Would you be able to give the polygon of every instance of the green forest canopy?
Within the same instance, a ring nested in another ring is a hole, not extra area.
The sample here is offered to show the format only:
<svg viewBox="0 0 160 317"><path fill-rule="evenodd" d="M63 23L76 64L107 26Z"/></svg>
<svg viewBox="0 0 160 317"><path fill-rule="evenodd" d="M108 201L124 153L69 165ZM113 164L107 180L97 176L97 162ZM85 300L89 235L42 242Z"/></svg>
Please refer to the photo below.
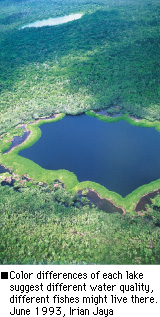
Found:
<svg viewBox="0 0 160 317"><path fill-rule="evenodd" d="M133 0L113 1L92 1L82 0L78 1L68 0L63 1L63 5L58 1L32 0L34 1L1 1L0 10L1 48L0 47L1 61L0 70L1 78L0 82L1 92L0 114L1 112L0 133L7 131L10 127L30 119L55 112L61 112L73 114L81 113L87 110L106 108L112 105L119 105L121 110L140 117L152 120L160 118L159 95L159 76L160 72L159 65L160 56L159 43L159 1ZM62 16L67 14L80 12L84 14L81 19L61 25L50 27L18 29L25 24L50 17Z"/></svg>

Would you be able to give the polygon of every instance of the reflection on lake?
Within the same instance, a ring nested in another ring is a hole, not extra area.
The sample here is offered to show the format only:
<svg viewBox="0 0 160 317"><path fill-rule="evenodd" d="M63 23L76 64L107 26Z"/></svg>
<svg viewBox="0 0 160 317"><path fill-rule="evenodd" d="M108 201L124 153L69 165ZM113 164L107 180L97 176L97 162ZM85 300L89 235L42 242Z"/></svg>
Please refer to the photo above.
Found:
<svg viewBox="0 0 160 317"><path fill-rule="evenodd" d="M44 168L51 170L65 169L75 173L79 181L93 181L98 183L113 191L125 196L141 185L149 183L154 180L160 178L160 133L154 128L148 128L133 126L124 121L113 123L107 123L86 115L80 115L78 116L66 116L60 121L45 124L40 127L42 134L41 138L31 147L20 152L20 155L30 159L37 163Z"/></svg>
<svg viewBox="0 0 160 317"><path fill-rule="evenodd" d="M21 27L21 29L27 28L30 27L38 27L49 26L53 26L69 22L75 20L80 19L82 16L82 14L71 14L71 15L60 17L54 18L50 18L45 20L41 20L40 22L40 20L36 21L33 23L28 24Z"/></svg>

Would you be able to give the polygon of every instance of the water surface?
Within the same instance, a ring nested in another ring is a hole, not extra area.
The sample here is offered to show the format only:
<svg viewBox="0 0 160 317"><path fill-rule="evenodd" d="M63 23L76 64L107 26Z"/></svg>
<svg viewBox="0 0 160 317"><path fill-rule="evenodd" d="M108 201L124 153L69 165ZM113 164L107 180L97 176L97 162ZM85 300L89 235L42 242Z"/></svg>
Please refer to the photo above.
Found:
<svg viewBox="0 0 160 317"><path fill-rule="evenodd" d="M20 155L30 159L37 163L44 168L52 170L65 169L75 173L79 181L93 181L98 183L113 191L125 196L143 184L147 184L154 180L160 178L160 133L153 128L135 127L124 121L113 123L108 123L86 115L80 115L78 116L66 116L61 120L54 123L48 123L41 126L42 135L40 139L31 147L19 152Z"/></svg>
<svg viewBox="0 0 160 317"><path fill-rule="evenodd" d="M45 20L41 20L40 22L40 20L36 21L33 23L28 24L21 27L21 29L23 29L29 27L38 27L49 26L53 26L69 22L75 20L80 19L82 16L82 14L69 14L71 15L60 17L54 18L50 18Z"/></svg>
<svg viewBox="0 0 160 317"><path fill-rule="evenodd" d="M94 204L95 206L104 211L108 213L113 213L118 212L122 214L123 214L123 210L119 207L115 206L112 202L104 198L100 198L98 194L94 191L89 189L86 195L83 195L83 190L78 191L79 198L80 197L86 197L89 201L89 202ZM92 206L91 204L90 207Z"/></svg>
<svg viewBox="0 0 160 317"><path fill-rule="evenodd" d="M10 170L6 168L2 165L0 163L0 175L2 173L6 173L6 172L10 173Z"/></svg>

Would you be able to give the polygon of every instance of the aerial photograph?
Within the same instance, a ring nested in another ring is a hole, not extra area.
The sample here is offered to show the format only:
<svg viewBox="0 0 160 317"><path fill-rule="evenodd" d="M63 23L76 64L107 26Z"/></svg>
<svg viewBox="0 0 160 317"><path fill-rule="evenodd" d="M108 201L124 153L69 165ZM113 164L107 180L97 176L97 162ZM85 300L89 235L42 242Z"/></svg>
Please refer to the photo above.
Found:
<svg viewBox="0 0 160 317"><path fill-rule="evenodd" d="M0 7L0 231L0 264L49 264L62 265L66 264L79 265L99 264L104 265L152 265L160 264L160 0L0 0Z"/></svg>

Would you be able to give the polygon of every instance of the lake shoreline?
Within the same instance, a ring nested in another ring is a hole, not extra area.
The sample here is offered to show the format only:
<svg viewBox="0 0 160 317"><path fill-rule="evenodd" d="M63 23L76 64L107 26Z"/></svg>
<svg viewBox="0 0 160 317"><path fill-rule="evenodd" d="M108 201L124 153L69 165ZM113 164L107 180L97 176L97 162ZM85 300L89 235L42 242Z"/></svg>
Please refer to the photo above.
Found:
<svg viewBox="0 0 160 317"><path fill-rule="evenodd" d="M146 207L147 203L149 205L151 205L151 199L155 198L159 193L160 195L160 188L159 188L157 189L156 189L145 194L141 196L139 200L138 200L134 209L135 212L140 213L138 212L143 212L147 211ZM143 208L145 209L142 209Z"/></svg>
<svg viewBox="0 0 160 317"><path fill-rule="evenodd" d="M15 138L19 137L20 136L16 136L8 142L12 142L9 148L10 149L8 149L1 154L7 154L27 141L30 136L31 136L32 132L33 131L30 131L27 127L27 125L34 124L44 120L47 121L45 120L50 120L55 118L60 114L52 114L51 116L43 117L41 117L37 119L33 122L32 122L25 124L19 125L19 127L24 129L25 131L23 135L20 137L23 137L26 133L30 132L29 133L23 141L22 139L22 142L12 147L13 142L14 144ZM11 146L11 150L10 148Z"/></svg>
<svg viewBox="0 0 160 317"><path fill-rule="evenodd" d="M98 207L98 204L94 203L89 197L90 196L86 196L90 193L88 192L94 192L100 200L107 200L105 201L109 202L118 209L120 209L124 212L121 212L117 210L117 212L118 212L124 215L125 213L126 215L126 212L124 208L124 207L116 205L112 200L113 199L101 197L99 193L94 190L90 188L86 188L87 192L87 194L83 195L83 190L85 189L78 190L78 192L77 193L81 195L82 195L95 204L98 208L107 212L108 213L107 211Z"/></svg>
<svg viewBox="0 0 160 317"><path fill-rule="evenodd" d="M65 183L66 187L66 190L76 190L76 188L80 189L81 183L77 181L77 176L73 173L66 170L55 170L55 171L43 169L35 163L31 161L21 157L17 155L20 150L29 147L33 144L39 139L41 135L39 127L42 124L56 121L62 119L66 114L53 114L48 117L41 117L37 119L30 125L26 123L26 127L32 132L27 139L20 145L15 148L9 156L4 156L4 159L2 159L2 164L11 168L13 163L13 169L15 169L16 174L23 175L28 175L28 178L38 180L43 182L52 183L54 179L58 179L61 182ZM122 208L126 212L130 211L135 213L135 207L142 197L147 195L149 193L155 192L160 186L160 179L146 185L144 185L131 192L130 194L123 198L123 197L115 192L109 190L105 187L97 183L93 184L93 182L87 182L82 185L84 189L89 188L93 186L93 190L98 194L100 199L105 199L110 202L116 207ZM157 122L146 122L146 125L143 119L143 124L148 127L148 126L155 127L160 132L160 123L157 127ZM122 121L124 117L123 116L117 119ZM141 125L140 123L135 122L135 125ZM111 120L117 121L116 117ZM129 117L126 114L125 119ZM98 115L101 117L105 117ZM133 119L131 119L133 123Z"/></svg>

